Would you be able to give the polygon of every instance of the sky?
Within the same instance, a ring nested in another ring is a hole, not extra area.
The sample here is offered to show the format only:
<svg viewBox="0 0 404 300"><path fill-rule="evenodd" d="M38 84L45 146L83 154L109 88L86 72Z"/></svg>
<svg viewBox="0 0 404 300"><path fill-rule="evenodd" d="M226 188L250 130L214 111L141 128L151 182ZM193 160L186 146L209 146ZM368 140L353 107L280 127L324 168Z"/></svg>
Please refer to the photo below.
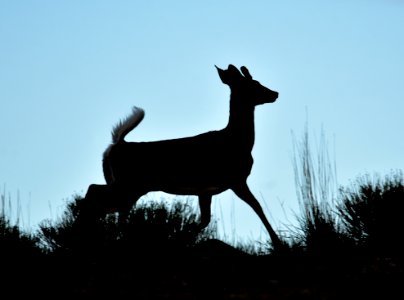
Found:
<svg viewBox="0 0 404 300"><path fill-rule="evenodd" d="M298 209L293 169L293 134L300 139L306 122L315 145L323 128L336 164L338 184L344 186L361 174L372 173L385 174L397 169L404 169L404 123L403 119L404 105L404 0L211 1L49 1L41 0L12 1L0 0L0 193L6 200L6 209L13 218L19 217L20 226L33 229L45 219L56 220L63 212L66 204L75 194L84 195L89 184L104 184L101 162L103 152L111 141L110 133L113 125L130 112L133 105L145 109L145 120L125 138L130 141L151 141L191 136L227 126L230 89L220 81L215 66L225 69L230 64L247 67L254 78L280 95L276 102L257 107L255 116L256 140L253 151L254 164L248 183L274 227L281 230L284 224L293 223ZM260 221L250 208L229 191L214 197L212 214L219 220L219 229L234 240L264 240L268 237ZM144 199L172 199L166 193L147 194Z"/></svg>

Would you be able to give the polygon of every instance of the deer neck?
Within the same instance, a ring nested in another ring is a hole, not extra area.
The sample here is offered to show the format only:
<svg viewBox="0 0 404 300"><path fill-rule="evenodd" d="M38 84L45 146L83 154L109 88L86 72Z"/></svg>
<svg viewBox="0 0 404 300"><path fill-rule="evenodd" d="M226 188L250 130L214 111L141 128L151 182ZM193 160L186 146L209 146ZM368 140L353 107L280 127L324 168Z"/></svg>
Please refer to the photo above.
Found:
<svg viewBox="0 0 404 300"><path fill-rule="evenodd" d="M255 137L254 120L254 106L250 105L246 105L243 103L248 103L248 99L241 99L232 93L230 100L230 110L229 121L226 129L230 136L234 138L234 142L238 144L238 146L250 152L253 147Z"/></svg>

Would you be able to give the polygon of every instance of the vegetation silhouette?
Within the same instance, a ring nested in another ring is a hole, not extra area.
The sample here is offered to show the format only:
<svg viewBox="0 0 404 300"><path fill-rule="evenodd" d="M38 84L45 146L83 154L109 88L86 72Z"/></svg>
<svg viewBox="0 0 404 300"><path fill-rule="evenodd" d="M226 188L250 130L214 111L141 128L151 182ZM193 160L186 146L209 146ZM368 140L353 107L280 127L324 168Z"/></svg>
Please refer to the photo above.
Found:
<svg viewBox="0 0 404 300"><path fill-rule="evenodd" d="M404 253L404 246L403 242L404 232L404 223L399 221L402 217L402 213L404 210L404 194L403 175L402 171L396 171L383 177L377 175L372 177L368 175L358 177L356 181L350 186L341 190L342 200L338 207L338 211L346 230L347 235L354 241L356 245L365 249L377 255L384 255L397 257Z"/></svg>
<svg viewBox="0 0 404 300"><path fill-rule="evenodd" d="M251 207L261 220L268 232L274 247L282 247L281 241L267 219L260 204L248 187L247 180L253 165L252 151L255 139L254 120L255 107L262 104L275 102L278 97L278 93L263 86L251 76L247 68L243 66L238 70L234 65L229 65L227 71L216 67L221 81L230 87L230 111L228 124L224 129L200 134L196 136L169 140L150 142L126 142L123 138L142 121L145 113L142 109L135 107L131 115L117 124L112 131L112 144L105 150L103 158L103 169L106 185L91 185L88 190L85 199L88 205L88 213L93 214L97 217L111 211L117 211L123 223L128 213L139 198L149 192L154 191L161 191L178 195L198 195L200 211L200 227L205 228L209 224L211 217L211 206L212 196L230 189Z"/></svg>
<svg viewBox="0 0 404 300"><path fill-rule="evenodd" d="M340 256L340 251L351 251L350 247L351 241L346 235L339 220L339 215L335 213L335 202L337 197L336 168L335 164L331 160L324 131L322 129L316 152L310 147L311 143L308 128L308 123L306 122L302 138L298 140L293 136L294 155L293 164L297 197L299 202L300 212L297 217L299 225L298 230L294 233L294 237L295 246L300 245L304 246L307 252L318 258L324 255L335 255Z"/></svg>
<svg viewBox="0 0 404 300"><path fill-rule="evenodd" d="M55 223L48 220L41 223L39 237L44 249L51 252L58 252L85 253L90 250L87 254L96 255L98 250L105 248L123 247L119 250L135 254L139 252L149 253L163 249L167 254L171 247L178 248L187 248L202 240L216 236L215 222L202 231L197 224L198 215L191 203L176 200L169 204L165 202L146 202L129 212L128 217L124 225L118 221L117 215L113 213L107 215L103 218L98 219L96 223L83 222L81 216L84 199L77 195L68 205L62 217Z"/></svg>
<svg viewBox="0 0 404 300"><path fill-rule="evenodd" d="M42 260L43 255L41 250L38 246L39 239L36 235L27 233L20 229L19 226L11 224L4 211L4 197L2 194L2 211L0 214L0 256L1 260L0 283L0 289L3 295L10 295L8 291L15 292L15 291L20 292L20 285L24 285L24 287L32 292L39 289L35 282L31 280L25 280L28 278L33 278L38 275L38 262Z"/></svg>
<svg viewBox="0 0 404 300"><path fill-rule="evenodd" d="M404 271L402 247L400 241L402 234L401 207L404 200L404 177L402 171L396 171L383 178L379 175L358 177L351 186L339 189L335 202L322 203L322 188L311 179L323 177L314 159L307 159L303 169L310 179L300 180L303 195L321 195L316 198L302 198L298 227L289 237L282 237L282 242L290 247L279 250L254 252L249 244L233 246L221 240L216 230L215 220L204 230L200 230L197 209L187 202L177 201L171 203L150 201L140 203L130 211L125 225L120 222L116 213L108 214L93 223L82 222L83 197L77 195L67 205L64 214L56 221L44 220L36 233L27 234L10 222L4 213L0 215L0 249L2 256L1 288L5 296L9 293L16 296L50 295L153 299L201 299L210 298L227 299L232 298L313 299L368 298L396 299L403 296L402 287ZM301 157L311 152L298 147Z"/></svg>

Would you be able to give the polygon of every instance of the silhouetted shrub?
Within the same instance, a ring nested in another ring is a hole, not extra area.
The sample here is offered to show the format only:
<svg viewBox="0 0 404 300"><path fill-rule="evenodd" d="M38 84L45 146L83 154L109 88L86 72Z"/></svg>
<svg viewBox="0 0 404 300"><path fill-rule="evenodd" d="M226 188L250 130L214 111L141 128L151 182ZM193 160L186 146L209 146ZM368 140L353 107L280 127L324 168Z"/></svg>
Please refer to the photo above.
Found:
<svg viewBox="0 0 404 300"><path fill-rule="evenodd" d="M37 246L38 239L33 235L26 233L22 232L17 225L11 225L10 221L4 216L5 215L0 214L0 257L5 258L8 260L11 258L15 258L19 260L26 258L26 256L30 256L30 254L36 254L39 252L39 248Z"/></svg>
<svg viewBox="0 0 404 300"><path fill-rule="evenodd" d="M87 245L87 241L98 242L101 237L97 235L98 224L92 224L85 222L80 218L80 209L83 200L81 196L75 195L72 201L68 202L66 208L61 217L59 217L56 221L46 220L42 221L39 225L39 229L38 236L41 241L41 245L47 250L51 252L58 251L81 251L83 247ZM103 224L108 223L108 220L103 220Z"/></svg>
<svg viewBox="0 0 404 300"><path fill-rule="evenodd" d="M38 270L38 266L41 266L43 256L42 252L38 246L38 240L34 235L21 231L17 225L12 225L6 216L0 213L0 263L1 267L0 276L0 284L2 295L12 295L18 298L18 296L25 295L24 291L29 290L32 292L37 289L37 278L40 278L42 274Z"/></svg>
<svg viewBox="0 0 404 300"><path fill-rule="evenodd" d="M130 213L125 223L119 223L117 214L110 214L103 218L96 220L84 220L80 214L80 210L83 199L79 196L75 196L73 200L69 203L62 217L57 222L43 221L40 225L39 236L43 246L51 252L59 251L87 252L96 250L97 252L110 251L114 248L118 248L123 251L145 252L149 253L164 248L168 251L170 247L185 247L195 244L200 240L215 236L217 231L213 220L211 226L201 232L197 226L199 215L189 203L175 200L171 203L150 201L139 203Z"/></svg>
<svg viewBox="0 0 404 300"><path fill-rule="evenodd" d="M404 248L403 244L404 224L402 221L404 209L404 179L402 171L397 171L383 177L375 175L372 179L369 175L360 177L349 187L342 190L342 199L338 209L347 232L355 241L359 246L367 248L368 250L386 254L394 254L403 253Z"/></svg>
<svg viewBox="0 0 404 300"><path fill-rule="evenodd" d="M145 202L140 206L132 210L125 225L124 238L125 242L138 244L140 243L147 248L155 249L155 246L164 247L168 250L170 246L181 247L187 247L195 245L199 241L203 239L212 238L216 236L216 228L214 220L206 229L201 231L199 227L199 215L194 208L189 203L180 201L175 201L169 204L165 202L151 202Z"/></svg>

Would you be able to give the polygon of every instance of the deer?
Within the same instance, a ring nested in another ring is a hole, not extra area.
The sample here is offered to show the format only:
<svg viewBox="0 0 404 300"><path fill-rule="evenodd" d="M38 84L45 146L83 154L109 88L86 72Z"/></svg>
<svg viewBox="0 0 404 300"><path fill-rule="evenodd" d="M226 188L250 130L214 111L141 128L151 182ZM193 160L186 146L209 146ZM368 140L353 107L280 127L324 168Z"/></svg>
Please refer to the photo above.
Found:
<svg viewBox="0 0 404 300"><path fill-rule="evenodd" d="M120 219L124 220L138 199L149 192L158 191L176 195L192 195L198 197L200 217L199 224L201 229L206 228L211 221L211 207L212 197L230 189L242 200L249 205L258 216L269 234L274 248L281 246L281 241L266 217L260 204L251 191L247 184L247 179L251 172L253 164L252 151L255 139L254 118L255 107L262 104L275 102L278 97L278 93L262 85L251 76L247 68L243 65L240 70L230 63L226 71L215 66L221 81L230 88L230 112L227 126L220 130L206 132L195 136L173 139L145 142L125 142L125 136L139 125L145 114L144 110L136 106L132 108L131 114L117 123L112 130L112 143L108 146L103 155L103 169L106 185L90 184L84 199L95 204L99 213L104 215L108 212L118 212Z"/></svg>

